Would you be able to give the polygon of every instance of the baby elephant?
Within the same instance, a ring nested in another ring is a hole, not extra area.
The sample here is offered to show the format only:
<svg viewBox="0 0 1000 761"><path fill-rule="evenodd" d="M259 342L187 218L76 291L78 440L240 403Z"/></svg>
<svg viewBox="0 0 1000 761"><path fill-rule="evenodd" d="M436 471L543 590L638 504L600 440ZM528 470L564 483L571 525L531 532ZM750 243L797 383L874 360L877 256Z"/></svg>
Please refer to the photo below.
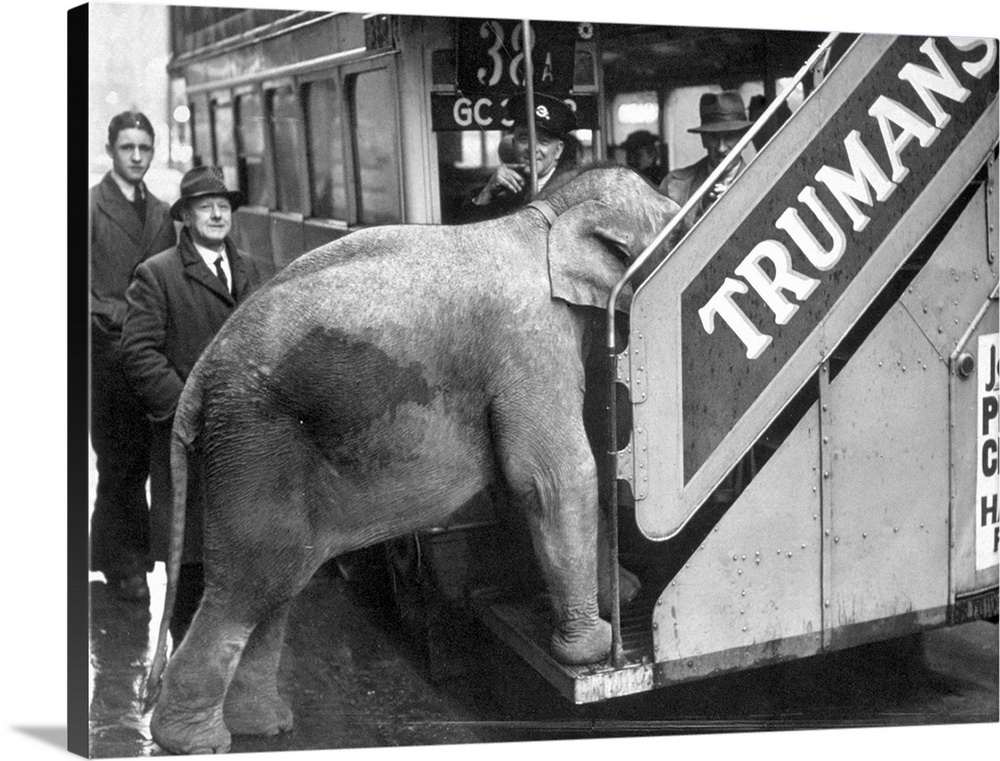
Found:
<svg viewBox="0 0 1000 761"><path fill-rule="evenodd" d="M290 603L328 558L446 521L470 498L500 480L524 512L556 618L550 644L554 658L570 664L602 660L610 649L610 625L599 616L597 483L595 462L583 425L584 358L597 313L630 259L642 251L679 208L624 167L591 167L545 193L545 199L500 219L463 226L392 226L362 230L305 255L289 265L236 311L201 357L187 381L175 418L172 447L175 521L165 616L169 621L182 542L188 459L197 460L205 493L204 537L205 595L182 643L166 663L166 626L161 626L160 644L146 685L153 739L174 753L225 752L232 733L273 734L292 728L291 708L278 694L276 677ZM637 582L626 573L623 596L634 593Z"/></svg>

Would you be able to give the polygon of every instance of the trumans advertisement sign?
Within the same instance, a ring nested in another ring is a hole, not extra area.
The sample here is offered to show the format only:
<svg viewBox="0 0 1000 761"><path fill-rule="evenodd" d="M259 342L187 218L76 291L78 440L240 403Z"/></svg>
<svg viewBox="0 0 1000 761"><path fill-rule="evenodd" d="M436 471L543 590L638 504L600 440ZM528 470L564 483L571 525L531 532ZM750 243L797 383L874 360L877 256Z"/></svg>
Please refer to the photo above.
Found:
<svg viewBox="0 0 1000 761"><path fill-rule="evenodd" d="M976 521L976 571L998 565L998 544L1000 540L1000 520L998 516L998 486L1000 479L998 472L998 439L1000 435L1000 391L998 387L998 375L1000 371L1000 360L998 356L998 333L980 336L978 340L977 415L977 458Z"/></svg>

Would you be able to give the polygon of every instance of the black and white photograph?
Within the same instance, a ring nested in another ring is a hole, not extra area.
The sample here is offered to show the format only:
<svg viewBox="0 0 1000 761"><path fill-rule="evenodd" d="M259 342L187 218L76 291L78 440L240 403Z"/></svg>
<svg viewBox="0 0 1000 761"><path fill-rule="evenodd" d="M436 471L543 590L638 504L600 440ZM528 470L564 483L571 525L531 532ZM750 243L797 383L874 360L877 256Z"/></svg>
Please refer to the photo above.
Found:
<svg viewBox="0 0 1000 761"><path fill-rule="evenodd" d="M796 15L656 6L408 3L379 6L98 2L65 9L68 137L67 303L68 472L66 670L66 720L31 719L31 688L11 724L20 757L55 746L91 759L228 753L285 760L309 751L430 754L659 755L981 757L999 741L998 564L1000 541L1000 309L998 305L998 44L996 24L971 13Z"/></svg>

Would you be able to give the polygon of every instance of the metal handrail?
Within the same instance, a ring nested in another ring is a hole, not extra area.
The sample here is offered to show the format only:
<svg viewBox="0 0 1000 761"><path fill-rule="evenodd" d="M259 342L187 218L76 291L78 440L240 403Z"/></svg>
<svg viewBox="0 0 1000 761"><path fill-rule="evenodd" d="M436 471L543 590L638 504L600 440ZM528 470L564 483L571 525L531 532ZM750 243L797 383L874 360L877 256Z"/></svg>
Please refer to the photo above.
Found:
<svg viewBox="0 0 1000 761"><path fill-rule="evenodd" d="M803 79L829 50L840 34L831 32L810 57L781 93L766 109L697 190L645 249L635 258L612 290L608 300L606 343L609 373L609 429L611 450L607 453L612 460L612 480L608 519L611 549L612 649L609 658L611 666L617 669L624 665L624 654L621 635L619 598L620 586L618 567L618 480L614 475L617 471L615 459L617 455L617 404L615 390L618 357L615 329L615 314L618 301L625 286L652 255L736 160ZM672 254L672 250L666 253L664 261Z"/></svg>

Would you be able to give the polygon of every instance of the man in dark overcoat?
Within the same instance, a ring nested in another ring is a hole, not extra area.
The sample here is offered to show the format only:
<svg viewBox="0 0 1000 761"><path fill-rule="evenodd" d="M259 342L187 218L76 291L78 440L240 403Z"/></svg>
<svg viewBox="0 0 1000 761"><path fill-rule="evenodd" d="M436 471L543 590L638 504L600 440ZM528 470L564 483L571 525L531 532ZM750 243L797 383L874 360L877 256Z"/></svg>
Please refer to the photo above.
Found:
<svg viewBox="0 0 1000 761"><path fill-rule="evenodd" d="M91 570L104 573L109 590L120 599L135 601L149 599L146 574L153 566L149 548L149 507L146 494L150 454L150 427L141 404L129 386L123 371L120 342L126 310L125 294L135 267L149 256L175 244L177 236L168 205L149 192L143 181L154 155L154 131L148 119L141 113L127 111L115 116L110 122L106 149L113 167L90 192L91 442L96 455L97 493L91 520Z"/></svg>
<svg viewBox="0 0 1000 761"><path fill-rule="evenodd" d="M683 206L736 146L740 140L754 123L748 120L742 97L737 91L727 91L719 93L703 93L699 102L700 126L687 130L700 136L707 155L695 163L669 172L659 186L660 192ZM689 211L684 220L684 229L690 228L718 198L722 196L735 181L746 165L741 155L716 182L713 187L694 208Z"/></svg>
<svg viewBox="0 0 1000 761"><path fill-rule="evenodd" d="M128 307L121 344L126 360L126 371L153 424L151 540L155 559L166 561L169 544L172 508L169 448L172 420L185 382L196 361L229 316L260 284L260 276L251 256L237 250L229 235L232 225L232 211L241 201L241 194L227 189L218 168L198 167L185 174L181 183L181 196L171 209L171 215L183 224L177 245L153 256L138 266L127 292ZM171 624L175 642L180 642L204 590L201 563L202 498L197 468L192 468L188 491L184 554L177 600Z"/></svg>

